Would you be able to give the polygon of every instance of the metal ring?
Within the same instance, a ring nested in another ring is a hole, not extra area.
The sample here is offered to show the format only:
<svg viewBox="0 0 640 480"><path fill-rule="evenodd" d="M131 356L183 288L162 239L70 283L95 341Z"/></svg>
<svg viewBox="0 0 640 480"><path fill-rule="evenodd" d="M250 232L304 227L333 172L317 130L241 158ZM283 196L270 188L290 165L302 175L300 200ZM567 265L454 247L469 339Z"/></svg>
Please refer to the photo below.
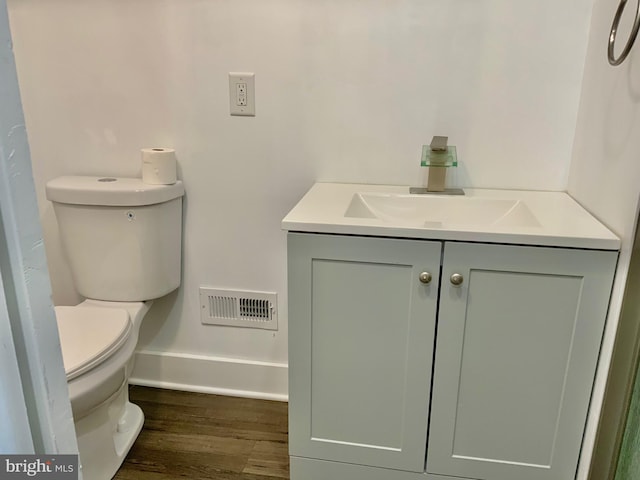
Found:
<svg viewBox="0 0 640 480"><path fill-rule="evenodd" d="M621 0L616 12L611 29L608 45L608 61L613 66L618 66L626 59L635 41L640 29L640 0L638 2L635 19L629 39L618 59L615 58L614 49L617 31L623 13L627 2L627 0Z"/></svg>

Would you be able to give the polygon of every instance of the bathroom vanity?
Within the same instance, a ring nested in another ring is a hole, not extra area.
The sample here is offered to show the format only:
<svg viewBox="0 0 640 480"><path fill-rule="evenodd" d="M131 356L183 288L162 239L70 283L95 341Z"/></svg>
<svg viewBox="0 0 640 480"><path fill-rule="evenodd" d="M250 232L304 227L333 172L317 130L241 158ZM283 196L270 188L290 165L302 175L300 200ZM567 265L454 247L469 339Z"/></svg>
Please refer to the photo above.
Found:
<svg viewBox="0 0 640 480"><path fill-rule="evenodd" d="M282 222L288 234L290 414L289 435L292 480L443 480L447 479L520 480L567 480L575 477L620 241L565 193L467 190L465 197L412 196L406 187L334 184L316 184Z"/></svg>

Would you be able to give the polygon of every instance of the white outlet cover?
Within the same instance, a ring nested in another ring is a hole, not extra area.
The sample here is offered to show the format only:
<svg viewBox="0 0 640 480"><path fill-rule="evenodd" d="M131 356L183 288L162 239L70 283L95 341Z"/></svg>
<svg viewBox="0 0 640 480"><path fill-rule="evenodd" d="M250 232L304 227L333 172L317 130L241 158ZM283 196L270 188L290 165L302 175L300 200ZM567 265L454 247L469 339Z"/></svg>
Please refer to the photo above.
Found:
<svg viewBox="0 0 640 480"><path fill-rule="evenodd" d="M255 74L251 72L229 72L229 90L230 112L231 116L255 116ZM246 84L246 89L244 101L239 101L238 94L239 91L238 84Z"/></svg>

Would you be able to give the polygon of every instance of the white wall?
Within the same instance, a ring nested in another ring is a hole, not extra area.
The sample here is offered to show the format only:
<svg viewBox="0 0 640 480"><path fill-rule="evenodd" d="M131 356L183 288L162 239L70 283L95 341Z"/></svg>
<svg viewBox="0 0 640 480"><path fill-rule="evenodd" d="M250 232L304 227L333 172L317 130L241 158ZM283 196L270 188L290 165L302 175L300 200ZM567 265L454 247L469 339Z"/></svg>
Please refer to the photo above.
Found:
<svg viewBox="0 0 640 480"><path fill-rule="evenodd" d="M287 333L285 236L278 223L314 181L421 184L423 172L418 168L421 146L435 134L448 135L459 150L458 184L484 187L563 190L566 184L579 100L592 0L517 2L509 0L269 0L139 0L123 2L112 0L9 0L10 13L56 303L72 303L78 301L59 250L53 211L42 195L45 181L62 174L139 175L139 147L162 145L178 149L181 175L187 189L183 289L156 304L144 326L141 339L143 350L168 353L140 358L138 379L192 384L209 379L208 387L286 394ZM276 333L199 325L198 285L276 291L280 296L280 331ZM256 72L256 118L229 117L227 73L232 70ZM247 379L256 365L274 372L272 380L242 382L235 378L238 362L246 364ZM201 365L199 379L183 380L172 358L188 358Z"/></svg>
<svg viewBox="0 0 640 480"><path fill-rule="evenodd" d="M578 121L568 186L568 192L622 239L622 247L601 354L601 360L595 385L581 465L579 480L585 478L591 457L588 453L593 445L617 329L621 328L616 354L618 367L614 370L611 379L610 396L603 420L604 429L601 433L591 476L592 480L608 480L609 461L614 453L614 442L625 389L627 385L632 361L631 354L637 340L640 319L620 317L634 236L640 190L640 45L636 45L629 58L623 65L613 68L607 62L607 41L617 2L606 0L596 0L594 6ZM628 26L636 4L630 3L620 34L620 47L628 37Z"/></svg>
<svg viewBox="0 0 640 480"><path fill-rule="evenodd" d="M0 435L1 451L9 453L77 454L78 450L51 295L51 288L38 212L28 144L15 64L5 0L0 0L0 293L1 350L3 355L0 397L3 412L12 418L2 417L2 429L13 433L10 446L6 444L6 432ZM19 384L6 386L7 381Z"/></svg>
<svg viewBox="0 0 640 480"><path fill-rule="evenodd" d="M13 337L2 276L2 269L0 265L0 366L0 418L3 418L3 426L0 430L0 451L10 454L29 453L34 453L34 446L29 424L28 413L21 381L20 372ZM0 115L0 165L6 164L10 149L7 144L11 125L15 120L15 115L17 108L10 108L10 102L16 104L17 86L15 79L15 69L10 48L10 37L5 1L0 0L0 57L1 65L9 64L10 68L4 67L0 73L0 78L4 79L6 75L12 75L14 82L0 82L0 92L4 100L5 95L11 100L2 102L2 108ZM5 249L2 218L0 213L0 249ZM13 84L13 89L5 87L5 83ZM9 132L4 131L8 126Z"/></svg>

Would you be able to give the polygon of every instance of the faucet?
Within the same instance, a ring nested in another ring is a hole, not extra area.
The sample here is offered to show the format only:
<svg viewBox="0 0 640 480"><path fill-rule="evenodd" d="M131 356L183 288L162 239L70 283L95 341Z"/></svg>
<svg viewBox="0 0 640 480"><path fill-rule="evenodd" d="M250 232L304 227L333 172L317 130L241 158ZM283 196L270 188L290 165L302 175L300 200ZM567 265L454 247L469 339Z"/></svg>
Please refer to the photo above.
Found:
<svg viewBox="0 0 640 480"><path fill-rule="evenodd" d="M433 136L432 140L429 147L431 152L429 164L427 187L426 186L428 192L441 192L445 191L445 184L447 168L446 163L448 156L447 157L448 148L447 143L449 138L445 136Z"/></svg>
<svg viewBox="0 0 640 480"><path fill-rule="evenodd" d="M427 185L426 187L410 187L410 194L427 194L464 195L464 191L459 188L445 188L446 174L448 167L457 167L457 158L456 147L447 145L448 137L444 136L434 136L429 146L424 145L422 151L421 167L429 167Z"/></svg>

